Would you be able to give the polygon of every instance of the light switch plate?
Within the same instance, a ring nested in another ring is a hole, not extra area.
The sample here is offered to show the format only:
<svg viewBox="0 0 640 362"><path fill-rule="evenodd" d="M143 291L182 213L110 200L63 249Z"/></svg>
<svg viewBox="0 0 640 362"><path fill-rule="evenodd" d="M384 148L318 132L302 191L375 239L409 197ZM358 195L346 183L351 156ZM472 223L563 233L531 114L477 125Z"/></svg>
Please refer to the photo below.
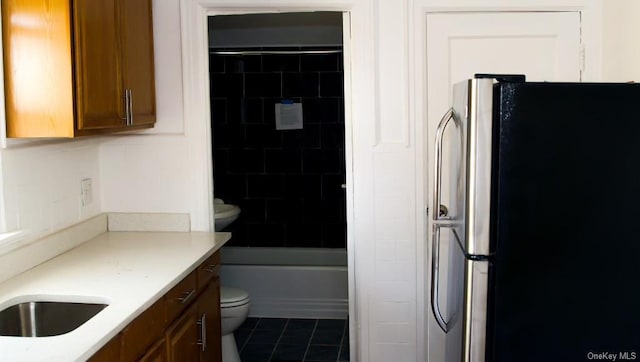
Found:
<svg viewBox="0 0 640 362"><path fill-rule="evenodd" d="M92 203L92 180L91 178L88 178L81 180L81 187L82 205L85 206Z"/></svg>

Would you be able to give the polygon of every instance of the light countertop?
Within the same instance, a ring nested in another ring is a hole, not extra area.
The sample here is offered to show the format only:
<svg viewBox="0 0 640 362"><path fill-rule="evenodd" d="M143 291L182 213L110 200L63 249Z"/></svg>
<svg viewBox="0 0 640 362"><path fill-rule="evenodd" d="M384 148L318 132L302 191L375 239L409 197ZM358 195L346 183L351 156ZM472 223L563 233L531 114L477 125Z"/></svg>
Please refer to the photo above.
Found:
<svg viewBox="0 0 640 362"><path fill-rule="evenodd" d="M32 338L26 337L0 337L0 361L84 361L96 352L141 313L161 297L230 239L230 233L183 232L107 232L0 284L0 311L13 304L31 300L45 300L107 303L107 307L83 325L69 333L57 336Z"/></svg>

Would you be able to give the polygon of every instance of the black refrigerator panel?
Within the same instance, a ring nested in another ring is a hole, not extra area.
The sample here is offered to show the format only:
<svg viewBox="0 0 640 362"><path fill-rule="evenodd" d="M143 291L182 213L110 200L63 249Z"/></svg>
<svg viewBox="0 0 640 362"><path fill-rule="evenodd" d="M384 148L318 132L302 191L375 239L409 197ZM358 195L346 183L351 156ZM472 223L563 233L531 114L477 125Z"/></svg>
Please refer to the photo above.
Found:
<svg viewBox="0 0 640 362"><path fill-rule="evenodd" d="M617 361L640 359L640 198L640 84L499 83L494 86L494 139L491 209L492 215L491 236L490 291L487 328L487 362L588 361L615 354Z"/></svg>

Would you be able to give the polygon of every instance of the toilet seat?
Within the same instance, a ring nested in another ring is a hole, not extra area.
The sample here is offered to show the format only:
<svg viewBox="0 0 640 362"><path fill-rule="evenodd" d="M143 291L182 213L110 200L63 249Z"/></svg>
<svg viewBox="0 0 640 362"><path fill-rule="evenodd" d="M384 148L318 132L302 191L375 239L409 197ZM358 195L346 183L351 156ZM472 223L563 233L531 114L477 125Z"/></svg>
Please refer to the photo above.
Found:
<svg viewBox="0 0 640 362"><path fill-rule="evenodd" d="M220 300L221 308L228 308L240 306L244 305L249 303L249 294L245 291L241 289L234 288L228 287L221 287Z"/></svg>

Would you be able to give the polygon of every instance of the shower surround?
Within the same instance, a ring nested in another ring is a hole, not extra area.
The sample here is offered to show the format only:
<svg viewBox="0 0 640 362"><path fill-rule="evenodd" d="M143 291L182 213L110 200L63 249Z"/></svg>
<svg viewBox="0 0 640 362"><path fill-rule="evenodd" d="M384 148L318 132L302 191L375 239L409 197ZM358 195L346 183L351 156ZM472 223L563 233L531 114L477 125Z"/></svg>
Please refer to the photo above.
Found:
<svg viewBox="0 0 640 362"><path fill-rule="evenodd" d="M342 53L329 54L210 55L211 100L214 177L214 195L238 206L243 210L238 220L228 228L234 235L231 246L273 247L346 248L345 193L341 186L345 183L343 72ZM303 128L296 130L275 130L275 104L289 99L303 106ZM280 48L276 50L300 50L304 48ZM322 49L334 50L342 48L331 47Z"/></svg>

